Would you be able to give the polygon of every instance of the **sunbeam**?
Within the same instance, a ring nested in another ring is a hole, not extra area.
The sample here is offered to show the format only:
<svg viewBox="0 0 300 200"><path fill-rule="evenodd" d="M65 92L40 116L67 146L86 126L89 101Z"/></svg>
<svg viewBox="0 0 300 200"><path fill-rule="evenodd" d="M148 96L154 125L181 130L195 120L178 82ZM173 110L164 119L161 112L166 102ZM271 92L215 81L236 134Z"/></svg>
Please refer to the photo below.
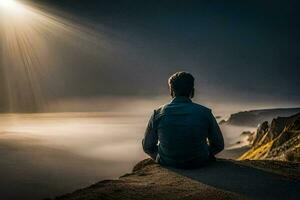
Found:
<svg viewBox="0 0 300 200"><path fill-rule="evenodd" d="M13 11L11 12L18 11L22 10L22 8L21 4L14 0L0 0L0 5L1 9L6 10Z"/></svg>
<svg viewBox="0 0 300 200"><path fill-rule="evenodd" d="M3 76L2 81L5 86L6 101L8 105L8 111L13 112L33 112L43 110L47 105L47 100L46 95L56 95L45 86L43 86L43 82L49 78L49 70L58 66L56 60L62 60L63 56L59 49L53 48L53 42L61 45L68 44L77 45L85 41L92 46L99 43L99 35L83 27L62 18L38 9L29 4L12 0L1 0L0 2L2 23L1 30L2 65Z"/></svg>

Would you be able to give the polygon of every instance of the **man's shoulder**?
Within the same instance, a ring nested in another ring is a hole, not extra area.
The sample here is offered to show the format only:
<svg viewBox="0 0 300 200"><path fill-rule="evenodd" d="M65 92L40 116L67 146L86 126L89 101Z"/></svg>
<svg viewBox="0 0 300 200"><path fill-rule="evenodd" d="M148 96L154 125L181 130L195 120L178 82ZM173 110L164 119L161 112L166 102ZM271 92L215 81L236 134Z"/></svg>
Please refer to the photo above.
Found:
<svg viewBox="0 0 300 200"><path fill-rule="evenodd" d="M207 107L197 103L193 102L192 102L188 104L190 105L188 106L190 106L194 109L196 110L194 111L200 111L204 113L210 113L212 112L210 108ZM166 108L168 108L168 106L172 104L169 103L168 103L161 105L161 106L154 110L154 111L156 114L160 114L163 113Z"/></svg>
<svg viewBox="0 0 300 200"><path fill-rule="evenodd" d="M194 108L206 113L211 113L211 109L207 107L197 103L193 102L192 104Z"/></svg>
<svg viewBox="0 0 300 200"><path fill-rule="evenodd" d="M170 104L168 103L166 104L164 104L160 106L156 109L153 111L157 114L162 113L165 108Z"/></svg>

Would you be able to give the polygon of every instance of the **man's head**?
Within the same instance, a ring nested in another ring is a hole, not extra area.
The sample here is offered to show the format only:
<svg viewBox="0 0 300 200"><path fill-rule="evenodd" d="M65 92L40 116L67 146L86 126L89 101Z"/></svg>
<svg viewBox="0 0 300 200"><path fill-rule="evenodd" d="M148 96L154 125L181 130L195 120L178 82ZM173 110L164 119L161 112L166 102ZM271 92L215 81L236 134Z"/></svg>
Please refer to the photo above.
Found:
<svg viewBox="0 0 300 200"><path fill-rule="evenodd" d="M183 96L190 98L193 98L194 94L194 78L190 73L184 72L177 72L170 77L168 81L170 92L172 97Z"/></svg>

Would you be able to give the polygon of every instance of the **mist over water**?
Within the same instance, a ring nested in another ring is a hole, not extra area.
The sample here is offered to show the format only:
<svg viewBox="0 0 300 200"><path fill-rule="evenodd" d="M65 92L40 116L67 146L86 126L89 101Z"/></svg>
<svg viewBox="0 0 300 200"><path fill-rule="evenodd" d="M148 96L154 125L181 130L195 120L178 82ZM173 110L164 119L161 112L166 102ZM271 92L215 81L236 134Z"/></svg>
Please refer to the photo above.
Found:
<svg viewBox="0 0 300 200"><path fill-rule="evenodd" d="M142 134L145 126L146 118L141 116L127 115L120 113L62 113L46 114L23 114L1 115L0 135L1 173L2 178L0 182L1 186L0 193L9 199L13 198L32 199L39 199L68 192L91 184L103 179L112 178L116 178L125 172L129 172L134 164L145 157L140 148ZM14 193L11 188L13 186L18 192Z"/></svg>

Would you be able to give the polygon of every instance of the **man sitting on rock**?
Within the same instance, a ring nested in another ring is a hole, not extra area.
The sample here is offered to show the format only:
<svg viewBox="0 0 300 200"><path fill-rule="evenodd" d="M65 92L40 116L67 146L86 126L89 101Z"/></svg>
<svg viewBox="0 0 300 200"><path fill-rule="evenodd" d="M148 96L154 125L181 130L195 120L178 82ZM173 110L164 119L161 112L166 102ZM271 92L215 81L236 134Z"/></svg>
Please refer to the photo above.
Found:
<svg viewBox="0 0 300 200"><path fill-rule="evenodd" d="M222 134L218 125L210 109L198 104L192 102L191 98L194 96L194 78L190 73L184 72L177 72L169 78L168 82L169 84L170 93L173 99L170 103L166 104L155 110L150 119L148 124L142 144L143 146L144 152L161 165L183 168L193 168L202 166L213 160L215 155L224 149L224 142Z"/></svg>

